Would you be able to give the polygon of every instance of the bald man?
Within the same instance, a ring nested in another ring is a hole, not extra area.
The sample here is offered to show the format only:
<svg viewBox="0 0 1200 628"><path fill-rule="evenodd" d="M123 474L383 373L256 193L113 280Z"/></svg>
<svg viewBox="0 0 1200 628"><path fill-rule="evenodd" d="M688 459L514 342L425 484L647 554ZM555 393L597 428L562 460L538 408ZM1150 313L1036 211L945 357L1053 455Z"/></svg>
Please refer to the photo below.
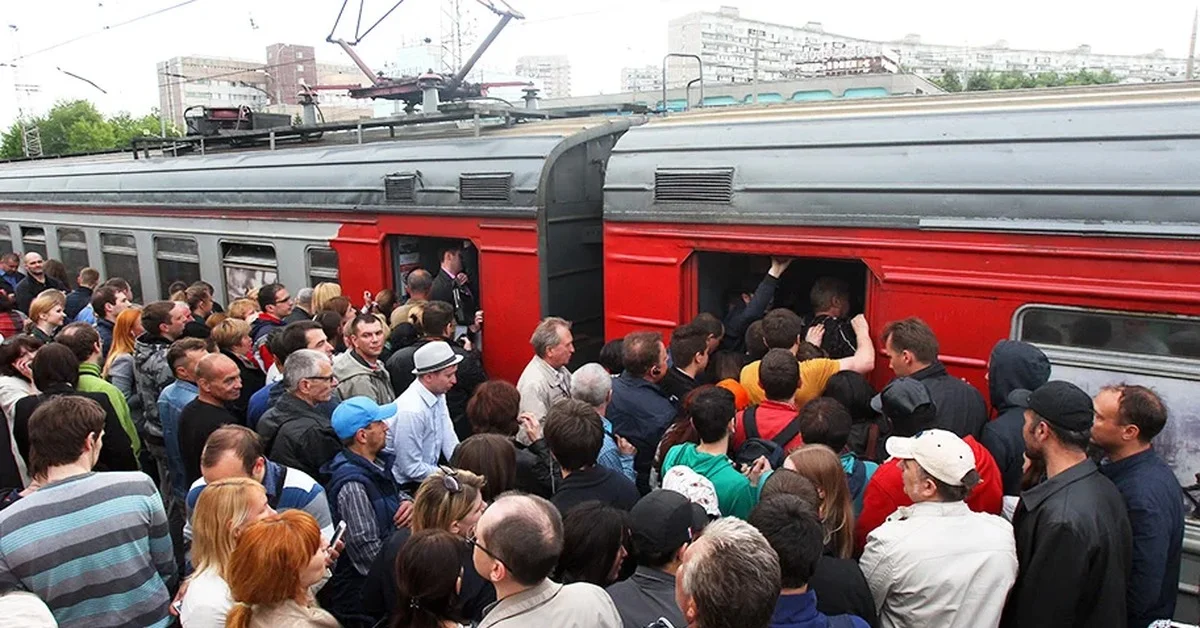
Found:
<svg viewBox="0 0 1200 628"><path fill-rule="evenodd" d="M181 413L179 423L179 447L185 470L185 488L201 477L200 462L202 452L209 435L224 425L238 423L236 418L224 405L239 399L242 386L239 366L227 356L218 353L205 355L196 365L195 376L199 392L197 398L187 405Z"/></svg>
<svg viewBox="0 0 1200 628"><path fill-rule="evenodd" d="M24 258L27 274L25 278L18 283L15 289L15 295L18 309L27 314L30 306L35 297L45 290L50 289L56 289L66 293L67 287L63 283L51 277L45 275L44 267L45 263L43 258L38 252L28 252Z"/></svg>

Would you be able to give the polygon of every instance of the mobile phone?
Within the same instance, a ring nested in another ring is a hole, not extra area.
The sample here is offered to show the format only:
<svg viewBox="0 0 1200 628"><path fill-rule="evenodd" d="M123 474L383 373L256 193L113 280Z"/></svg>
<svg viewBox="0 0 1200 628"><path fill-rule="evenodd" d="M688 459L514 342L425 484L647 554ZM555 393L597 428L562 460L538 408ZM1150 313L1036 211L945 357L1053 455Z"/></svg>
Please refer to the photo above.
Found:
<svg viewBox="0 0 1200 628"><path fill-rule="evenodd" d="M342 538L346 530L347 526L346 522L343 519L337 526L329 545L330 548L335 547Z"/></svg>
<svg viewBox="0 0 1200 628"><path fill-rule="evenodd" d="M177 614L181 612L183 600L181 599L172 603L172 607Z"/></svg>

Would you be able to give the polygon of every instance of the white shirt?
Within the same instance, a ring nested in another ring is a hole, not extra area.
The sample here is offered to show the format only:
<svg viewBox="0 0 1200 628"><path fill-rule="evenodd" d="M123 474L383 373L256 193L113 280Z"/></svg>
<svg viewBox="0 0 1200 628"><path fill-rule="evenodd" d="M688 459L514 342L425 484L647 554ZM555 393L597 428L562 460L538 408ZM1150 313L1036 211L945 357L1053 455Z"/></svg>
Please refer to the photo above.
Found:
<svg viewBox="0 0 1200 628"><path fill-rule="evenodd" d="M183 628L224 628L226 624L226 617L233 605L229 586L214 569L205 569L191 578L180 609L180 618Z"/></svg>
<svg viewBox="0 0 1200 628"><path fill-rule="evenodd" d="M440 455L449 461L459 443L448 410L445 395L433 395L418 378L396 399L397 413L389 424L390 446L395 455L395 462L391 473L400 485L422 481L436 470Z"/></svg>
<svg viewBox="0 0 1200 628"><path fill-rule="evenodd" d="M869 535L860 565L871 589L882 627L994 628L998 626L1007 595L1017 576L1018 565L1012 524L999 516L971 511L964 502L927 502L900 508Z"/></svg>

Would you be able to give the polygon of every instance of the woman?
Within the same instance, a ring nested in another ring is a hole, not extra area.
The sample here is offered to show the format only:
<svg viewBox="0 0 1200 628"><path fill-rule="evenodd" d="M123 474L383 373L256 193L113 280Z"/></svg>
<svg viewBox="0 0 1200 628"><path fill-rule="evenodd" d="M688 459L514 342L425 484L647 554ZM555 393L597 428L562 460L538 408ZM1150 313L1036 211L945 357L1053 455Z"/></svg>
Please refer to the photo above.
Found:
<svg viewBox="0 0 1200 628"><path fill-rule="evenodd" d="M335 354L339 354L344 353L346 349L344 341L343 327L343 317L335 311L325 310L317 313L314 317L314 321L321 325L329 342L334 348Z"/></svg>
<svg viewBox="0 0 1200 628"><path fill-rule="evenodd" d="M467 404L466 415L473 434L496 434L509 439L516 452L516 489L548 498L553 495L556 483L554 475L559 473L551 455L547 443L542 437L542 425L530 415L519 415L520 394L514 385L502 380L492 379L479 385ZM516 437L523 424L531 443L527 446L517 442Z"/></svg>
<svg viewBox="0 0 1200 628"><path fill-rule="evenodd" d="M485 433L472 436L461 443L456 449L450 463L456 468L471 471L483 477L486 481L483 490L483 500L490 503L499 495L513 488L516 482L516 452L513 442L509 438L496 434Z"/></svg>
<svg viewBox="0 0 1200 628"><path fill-rule="evenodd" d="M14 297L8 291L0 290L0 339L6 339L11 338L23 333L27 319L23 313L16 309L16 302Z"/></svg>
<svg viewBox="0 0 1200 628"><path fill-rule="evenodd" d="M657 448L654 463L653 470L665 472L662 468L662 463L668 451L674 446L685 443L692 443L699 444L699 437L691 421L691 409L694 401L701 391L712 389L712 386L700 386L690 392L681 400L675 422L665 431L664 435Z"/></svg>
<svg viewBox="0 0 1200 628"><path fill-rule="evenodd" d="M444 530L464 539L473 538L476 525L486 505L482 497L485 479L471 472L443 467L431 475L420 485L413 503L411 528L400 528L392 536L372 565L363 587L363 611L376 619L395 616L398 605L395 567L399 553L412 534L427 530ZM478 621L482 619L484 609L496 599L495 588L475 571L470 549L464 542L460 555L463 581L460 594L463 614L469 620Z"/></svg>
<svg viewBox="0 0 1200 628"><path fill-rule="evenodd" d="M56 279L69 291L73 284L73 278L69 276L65 265L62 261L55 259L49 259L45 261L44 270L44 274L48 277Z"/></svg>
<svg viewBox="0 0 1200 628"><path fill-rule="evenodd" d="M228 311L228 317L243 320L247 322L252 322L257 316L259 312L259 307L256 301L246 298L240 298L231 302Z"/></svg>
<svg viewBox="0 0 1200 628"><path fill-rule="evenodd" d="M711 357L708 369L711 379L719 387L727 389L735 395L735 406L738 411L742 411L750 405L750 396L740 382L740 372L744 365L744 356L733 351L718 351Z"/></svg>
<svg viewBox="0 0 1200 628"><path fill-rule="evenodd" d="M810 444L793 451L785 461L784 468L794 470L814 483L821 501L820 515L830 536L827 545L827 551L840 558L850 558L853 553L854 516L852 500L845 473L839 456L825 445Z"/></svg>
<svg viewBox="0 0 1200 628"><path fill-rule="evenodd" d="M391 314L397 304L397 298L394 291L388 287L379 291L375 297L375 313L384 316L385 326L390 327L389 323Z"/></svg>
<svg viewBox="0 0 1200 628"><path fill-rule="evenodd" d="M563 522L563 548L555 573L554 580L563 584L578 582L587 582L603 588L617 581L628 552L626 546L632 537L627 513L594 500L574 506L567 514Z"/></svg>
<svg viewBox="0 0 1200 628"><path fill-rule="evenodd" d="M333 616L315 605L309 589L325 577L328 550L315 519L305 511L294 509L266 518L249 525L238 540L231 554L225 573L233 602L225 624L229 628L336 628L340 625Z"/></svg>
<svg viewBox="0 0 1200 628"><path fill-rule="evenodd" d="M321 282L314 287L313 302L312 300L313 313L325 310L325 305L331 298L342 296L342 290L339 284L330 282Z"/></svg>
<svg viewBox="0 0 1200 628"><path fill-rule="evenodd" d="M242 387L238 399L227 404L232 413L242 421L246 422L249 400L253 395L266 385L266 376L251 357L253 350L253 342L250 336L250 324L240 319L228 318L213 328L210 337L216 344L220 352L230 358L238 365L241 378Z"/></svg>
<svg viewBox="0 0 1200 628"><path fill-rule="evenodd" d="M20 455L13 437L13 419L15 415L15 406L20 399L39 393L33 382L31 364L37 352L44 344L31 336L22 334L7 339L0 346L0 405L6 418L5 430L0 437L0 476L0 487L11 488L27 486L30 480L24 458Z"/></svg>
<svg viewBox="0 0 1200 628"><path fill-rule="evenodd" d="M28 333L37 339L44 343L52 342L54 336L65 320L65 296L58 290L51 289L41 292L32 302L29 309L29 319L26 324Z"/></svg>
<svg viewBox="0 0 1200 628"><path fill-rule="evenodd" d="M466 628L459 606L459 594L462 584L463 569L459 564L463 542L461 538L447 531L432 529L416 533L406 542L397 559L395 569L398 596L394 616L390 625L394 628Z"/></svg>
<svg viewBox="0 0 1200 628"><path fill-rule="evenodd" d="M121 391L130 410L130 414L134 424L140 426L143 421L143 406L141 397L137 391L135 376L135 366L133 352L136 339L145 332L141 322L141 308L129 307L117 317L114 327L112 344L108 354L102 376Z"/></svg>
<svg viewBox="0 0 1200 628"><path fill-rule="evenodd" d="M424 302L410 304L402 308L396 308L393 312L390 322L391 329L388 336L386 349L389 356L415 344L421 338L424 333L421 322L424 309ZM397 316L407 310L406 316Z"/></svg>
<svg viewBox="0 0 1200 628"><path fill-rule="evenodd" d="M96 471L135 471L140 470L129 436L122 425L114 407L105 393L76 391L79 375L79 362L71 350L62 344L50 343L40 348L32 362L31 372L34 385L42 393L19 400L14 407L13 434L18 450L28 465L29 459L29 447L28 430L30 418L42 403L57 396L68 395L85 397L98 403L105 413L105 426Z"/></svg>
<svg viewBox="0 0 1200 628"><path fill-rule="evenodd" d="M277 513L269 506L264 486L251 478L234 478L210 483L200 495L192 513L191 520L193 536L191 554L194 571L189 580L180 611L180 619L184 628L223 628L226 624L226 617L233 604L226 578L226 571L238 539L248 525Z"/></svg>

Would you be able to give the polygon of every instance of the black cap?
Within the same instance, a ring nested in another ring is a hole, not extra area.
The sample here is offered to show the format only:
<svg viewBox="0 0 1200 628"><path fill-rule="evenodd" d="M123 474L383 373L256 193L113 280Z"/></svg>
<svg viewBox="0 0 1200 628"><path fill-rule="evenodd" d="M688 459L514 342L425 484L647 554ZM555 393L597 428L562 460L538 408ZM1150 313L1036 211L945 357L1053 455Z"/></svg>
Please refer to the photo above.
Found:
<svg viewBox="0 0 1200 628"><path fill-rule="evenodd" d="M703 508L679 493L664 489L656 489L639 500L630 511L635 551L641 556L661 555L675 550L697 537L708 522L708 518Z"/></svg>
<svg viewBox="0 0 1200 628"><path fill-rule="evenodd" d="M925 385L919 381L909 377L901 377L893 380L886 385L881 392L871 400L871 408L891 418L911 416L917 408L933 402Z"/></svg>
<svg viewBox="0 0 1200 628"><path fill-rule="evenodd" d="M1050 381L1033 391L1017 390L1008 396L1009 401L1021 407L1028 408L1047 421L1059 427L1073 431L1084 431L1092 426L1095 411L1092 398L1078 386L1066 381Z"/></svg>

